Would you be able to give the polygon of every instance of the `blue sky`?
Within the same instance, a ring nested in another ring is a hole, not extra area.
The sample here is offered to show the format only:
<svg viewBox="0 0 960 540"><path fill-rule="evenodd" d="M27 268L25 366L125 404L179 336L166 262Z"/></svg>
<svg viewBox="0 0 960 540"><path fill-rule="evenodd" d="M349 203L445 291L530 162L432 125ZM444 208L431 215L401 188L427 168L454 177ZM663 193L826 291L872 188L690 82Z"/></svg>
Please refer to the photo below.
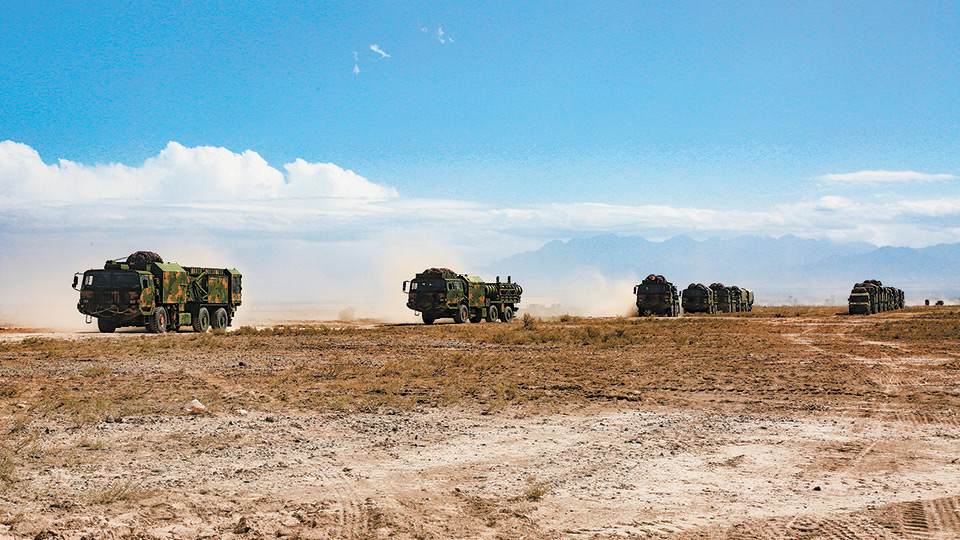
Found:
<svg viewBox="0 0 960 540"><path fill-rule="evenodd" d="M297 159L335 163L411 197L433 197L455 185L456 197L498 205L514 197L533 202L674 203L679 197L693 205L723 208L725 195L740 196L751 210L793 198L799 185L818 175L878 169L957 173L960 103L960 7L942 2L741 3L695 2L683 6L636 2L515 3L357 2L295 6L285 2L68 3L16 2L4 7L0 30L8 51L0 62L2 137L33 146L47 160L137 165L169 143L256 151L276 167ZM385 58L369 49L374 43L391 56Z"/></svg>
<svg viewBox="0 0 960 540"><path fill-rule="evenodd" d="M917 246L960 241L960 4L949 2L344 2L25 2L0 1L0 198L0 243L23 250L80 233L98 253L76 249L77 259L100 261L107 246L120 251L168 242L171 234L193 233L196 251L249 259L268 249L257 237L307 242L350 268L358 252L381 256L398 245L397 232L417 248L475 266L559 238L609 233L642 235L655 239L683 233L698 237L767 234ZM303 246L295 243L279 249L296 254ZM141 229L144 215L158 223Z"/></svg>

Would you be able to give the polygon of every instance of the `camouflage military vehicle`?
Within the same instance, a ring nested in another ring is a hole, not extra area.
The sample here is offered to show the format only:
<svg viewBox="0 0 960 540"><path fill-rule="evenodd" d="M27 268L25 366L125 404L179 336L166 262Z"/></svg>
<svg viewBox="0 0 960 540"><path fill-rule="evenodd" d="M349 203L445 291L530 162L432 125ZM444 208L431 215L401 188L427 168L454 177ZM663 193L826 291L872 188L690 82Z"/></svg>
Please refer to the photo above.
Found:
<svg viewBox="0 0 960 540"><path fill-rule="evenodd" d="M501 282L498 276L496 282L488 283L478 277L458 274L447 268L429 268L415 275L414 280L403 281L403 291L408 294L407 307L421 314L423 322L428 325L441 318L453 318L456 323L477 322L484 320L488 322L510 322L519 309L517 305L521 300L522 288L508 276L507 282Z"/></svg>
<svg viewBox="0 0 960 540"><path fill-rule="evenodd" d="M849 314L873 314L884 311L902 309L905 304L903 291L895 287L883 286L879 280L866 280L854 285L848 298Z"/></svg>
<svg viewBox="0 0 960 540"><path fill-rule="evenodd" d="M734 312L741 312L752 311L754 300L754 294L752 290L736 286L730 286L730 297L732 306Z"/></svg>
<svg viewBox="0 0 960 540"><path fill-rule="evenodd" d="M712 283L709 288L715 292L718 311L728 313L737 312L752 311L752 307L754 302L754 294L752 290L735 286L726 286L721 283Z"/></svg>
<svg viewBox="0 0 960 540"><path fill-rule="evenodd" d="M691 283L681 294L681 302L684 313L706 313L711 314L717 312L717 305L714 291L708 287L700 283Z"/></svg>
<svg viewBox="0 0 960 540"><path fill-rule="evenodd" d="M122 259L106 261L103 269L92 269L74 276L73 287L81 293L77 309L87 316L87 323L96 317L99 331L107 333L124 326L144 326L148 331L158 333L177 330L184 325L191 325L196 332L205 332L211 327L218 329L230 326L236 309L241 303L241 274L235 269L186 267L173 263L165 263L156 253L140 251Z"/></svg>
<svg viewBox="0 0 960 540"><path fill-rule="evenodd" d="M658 315L672 317L680 316L680 298L676 287L665 279L663 275L650 274L639 284L634 287L634 292L639 315Z"/></svg>

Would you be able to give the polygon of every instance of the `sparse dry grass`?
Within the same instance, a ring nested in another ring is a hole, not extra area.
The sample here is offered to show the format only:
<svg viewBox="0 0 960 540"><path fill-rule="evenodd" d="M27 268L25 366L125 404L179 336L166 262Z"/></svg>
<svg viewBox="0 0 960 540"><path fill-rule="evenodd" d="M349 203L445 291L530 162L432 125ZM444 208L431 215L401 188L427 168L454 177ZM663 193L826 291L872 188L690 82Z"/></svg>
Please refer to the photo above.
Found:
<svg viewBox="0 0 960 540"><path fill-rule="evenodd" d="M147 488L139 481L132 479L122 479L108 485L104 488L92 490L86 493L83 499L87 504L98 505L106 505L120 501L139 501L153 496L157 493L156 489Z"/></svg>
<svg viewBox="0 0 960 540"><path fill-rule="evenodd" d="M15 452L5 444L0 443L0 487L14 483L17 479L16 471L17 469L17 462Z"/></svg>
<svg viewBox="0 0 960 540"><path fill-rule="evenodd" d="M880 320L860 327L856 330L857 334L870 339L887 340L938 340L956 342L960 341L960 311L939 309L932 311L928 310L920 312L911 310L915 316L893 320Z"/></svg>
<svg viewBox="0 0 960 540"><path fill-rule="evenodd" d="M358 411L466 404L493 411L510 406L552 408L556 406L601 401L681 401L688 392L723 394L716 402L742 408L767 399L791 406L804 406L854 395L859 399L882 396L870 368L855 358L877 354L863 339L917 340L913 355L932 350L960 334L960 315L955 311L920 308L854 320L831 307L788 307L758 308L752 312L722 316L669 318L641 317L585 318L566 315L550 321L526 315L512 324L385 325L373 328L315 326L241 327L237 332L197 334L190 333L72 341L38 338L0 345L0 361L28 363L57 374L56 384L21 380L0 385L0 401L24 401L30 406L4 423L15 427L18 416L61 418L75 426L134 415L181 415L186 401L197 398L214 414L239 408ZM812 325L820 325L820 349L841 352L849 356L824 357L793 337L806 333Z"/></svg>

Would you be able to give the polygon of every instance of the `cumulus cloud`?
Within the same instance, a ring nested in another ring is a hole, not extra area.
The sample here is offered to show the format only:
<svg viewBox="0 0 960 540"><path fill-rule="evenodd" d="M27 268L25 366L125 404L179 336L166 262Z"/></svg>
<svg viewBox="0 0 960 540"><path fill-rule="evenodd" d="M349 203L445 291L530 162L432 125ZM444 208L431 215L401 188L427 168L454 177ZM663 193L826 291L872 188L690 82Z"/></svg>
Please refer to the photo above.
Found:
<svg viewBox="0 0 960 540"><path fill-rule="evenodd" d="M402 198L395 188L375 182L333 163L315 163L300 159L275 168L251 149L240 153L217 147L189 147L173 142L138 167L118 163L87 165L64 160L48 165L32 147L6 140L0 144L0 231L120 230L138 226L148 218L171 234L188 224L242 237L358 240L377 237L387 231L402 231L405 236L427 240L443 230L457 229L456 240L474 253L483 248L491 258L534 247L543 241L587 233L637 235L661 239L682 233L701 236L751 234L778 236L789 233L804 237L916 246L960 241L960 199L953 197L847 197L831 195L758 210L675 207L667 205L624 205L593 203L491 205L465 201ZM88 218L97 215L96 225Z"/></svg>
<svg viewBox="0 0 960 540"><path fill-rule="evenodd" d="M43 162L38 152L27 145L5 140L0 145L0 200L8 203L82 203L118 199L178 202L229 202L299 197L380 199L399 196L394 188L376 184L353 172L329 163L310 163L300 158L284 166L286 174L268 164L259 154L249 149L239 154L224 148L205 146L189 148L172 141L156 156L149 158L139 167L116 164L84 165L61 159L58 163L49 165Z"/></svg>
<svg viewBox="0 0 960 540"><path fill-rule="evenodd" d="M289 183L284 191L288 197L326 197L349 198L381 199L399 197L396 189L373 183L352 171L343 169L331 163L310 163L298 157L295 162L284 165Z"/></svg>
<svg viewBox="0 0 960 540"><path fill-rule="evenodd" d="M916 182L925 182L954 180L958 178L955 174L932 174L910 171L865 170L851 173L833 174L828 174L817 177L820 180L831 183L862 184Z"/></svg>
<svg viewBox="0 0 960 540"><path fill-rule="evenodd" d="M388 58L391 56L385 52L376 44L372 44L369 49L381 55L382 58Z"/></svg>

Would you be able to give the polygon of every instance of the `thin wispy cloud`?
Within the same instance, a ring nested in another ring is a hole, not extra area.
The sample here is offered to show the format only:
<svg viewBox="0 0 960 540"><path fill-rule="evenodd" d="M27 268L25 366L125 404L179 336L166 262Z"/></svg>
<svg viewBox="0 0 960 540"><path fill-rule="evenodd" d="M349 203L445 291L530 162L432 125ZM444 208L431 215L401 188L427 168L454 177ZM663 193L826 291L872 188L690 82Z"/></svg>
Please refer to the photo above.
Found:
<svg viewBox="0 0 960 540"><path fill-rule="evenodd" d="M356 75L358 75L360 73L360 69L358 64L355 64L353 69L353 73Z"/></svg>
<svg viewBox="0 0 960 540"><path fill-rule="evenodd" d="M845 184L868 184L891 183L924 182L946 181L958 179L957 175L949 174L931 174L913 171L865 170L851 173L833 174L828 174L817 177L818 179L828 183Z"/></svg>
<svg viewBox="0 0 960 540"><path fill-rule="evenodd" d="M389 54L385 52L376 44L371 44L369 48L373 51L381 55L381 58L389 58L390 56Z"/></svg>
<svg viewBox="0 0 960 540"><path fill-rule="evenodd" d="M453 43L455 42L453 38L449 37L442 27L443 26L438 25L436 30L432 31L426 26L422 25L418 25L419 30L423 33L433 35L437 39L439 43L444 44L448 42Z"/></svg>

